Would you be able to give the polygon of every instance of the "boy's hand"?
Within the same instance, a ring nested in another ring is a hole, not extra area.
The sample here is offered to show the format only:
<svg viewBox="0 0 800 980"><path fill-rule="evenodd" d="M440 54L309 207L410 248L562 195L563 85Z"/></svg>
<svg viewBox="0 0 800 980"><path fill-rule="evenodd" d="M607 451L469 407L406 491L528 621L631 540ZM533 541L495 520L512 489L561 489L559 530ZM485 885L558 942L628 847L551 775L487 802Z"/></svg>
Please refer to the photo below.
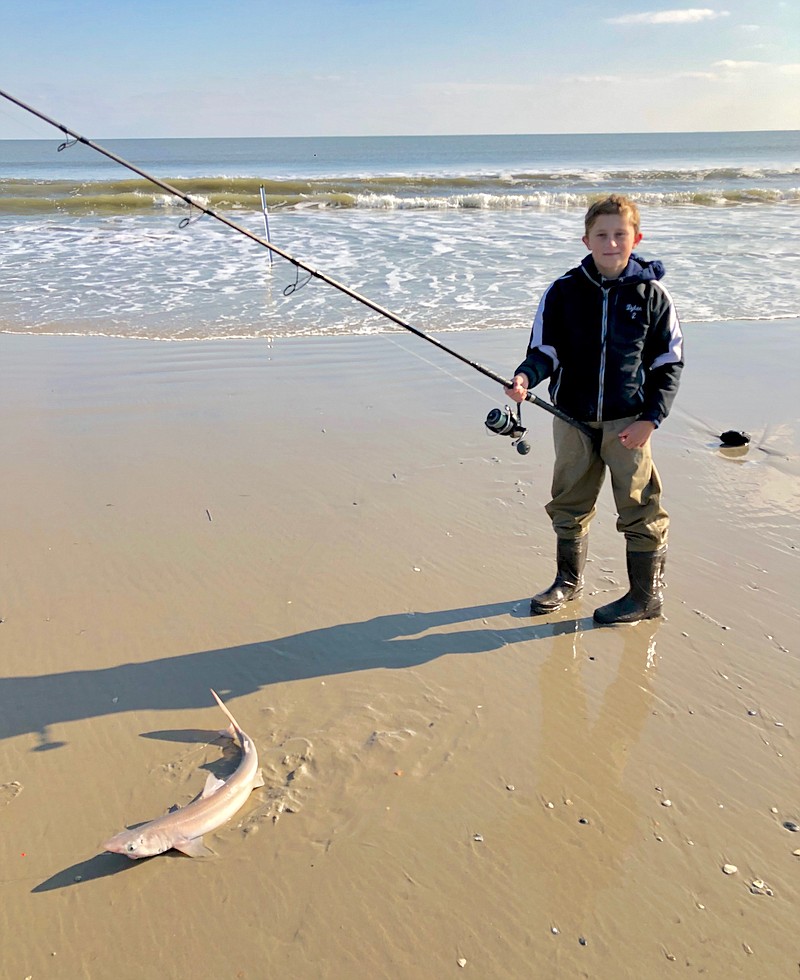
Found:
<svg viewBox="0 0 800 980"><path fill-rule="evenodd" d="M505 394L516 403L520 403L524 402L528 391L528 379L526 375L518 374L512 379L512 387L505 389Z"/></svg>
<svg viewBox="0 0 800 980"><path fill-rule="evenodd" d="M626 448L633 449L643 448L647 443L656 427L652 421L637 420L620 432L619 436L620 441Z"/></svg>

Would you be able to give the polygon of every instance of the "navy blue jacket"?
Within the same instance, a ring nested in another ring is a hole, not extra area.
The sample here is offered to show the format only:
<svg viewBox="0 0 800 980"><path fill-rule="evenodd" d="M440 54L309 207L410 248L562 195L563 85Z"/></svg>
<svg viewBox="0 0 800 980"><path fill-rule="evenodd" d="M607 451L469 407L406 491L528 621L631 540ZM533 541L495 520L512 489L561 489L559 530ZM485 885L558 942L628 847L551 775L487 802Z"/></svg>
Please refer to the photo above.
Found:
<svg viewBox="0 0 800 980"><path fill-rule="evenodd" d="M606 421L633 416L659 425L667 415L677 390L683 364L682 333L672 299L660 281L664 273L663 263L632 256L623 274L614 280L601 276L590 254L581 264L553 282L542 297L534 319L527 355L515 372L527 375L531 388L550 376L549 394L554 405L579 421Z"/></svg>

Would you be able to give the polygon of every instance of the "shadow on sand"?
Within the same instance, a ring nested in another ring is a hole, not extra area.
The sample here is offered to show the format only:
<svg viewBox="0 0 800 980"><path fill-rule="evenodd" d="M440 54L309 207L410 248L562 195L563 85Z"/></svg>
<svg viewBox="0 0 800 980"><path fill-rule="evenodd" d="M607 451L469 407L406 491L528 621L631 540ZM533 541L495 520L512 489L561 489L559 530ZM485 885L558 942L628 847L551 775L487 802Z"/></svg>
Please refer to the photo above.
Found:
<svg viewBox="0 0 800 980"><path fill-rule="evenodd" d="M91 858L64 869L32 888L31 893L36 894L65 888L112 875L147 864L152 858L144 858L133 862L123 855L104 852ZM160 860L190 860L174 850L158 856Z"/></svg>
<svg viewBox="0 0 800 980"><path fill-rule="evenodd" d="M52 725L135 710L174 710L209 707L209 687L229 700L277 683L372 669L397 669L416 666L444 655L490 652L508 645L592 628L591 618L556 622L533 622L525 615L524 624L495 628L483 622L495 617L524 619L516 607L525 608L527 603L516 601L424 613L404 613L323 628L261 642L91 670L72 670L47 675L0 678L0 739L34 732L40 739L33 751L56 749L67 743L50 739Z"/></svg>
<svg viewBox="0 0 800 980"><path fill-rule="evenodd" d="M376 668L397 669L416 666L444 655L490 652L511 644L592 630L591 616L557 622L533 622L521 612L528 603L519 601L425 613L406 613L319 629L268 641L165 658L138 664L125 664L103 670L71 671L40 677L0 678L1 737L37 732L41 742L33 751L65 745L48 740L48 728L54 724L132 710L170 710L209 706L209 688L213 688L230 700L276 683ZM138 864L118 855L104 853L61 870L31 890L37 894L120 873ZM180 742L212 741L217 734L200 728L143 732L141 736ZM486 623L491 617L524 620L524 625L505 625L495 629ZM209 769L227 764L224 759L208 765ZM166 857L185 860L183 856L171 853ZM458 623L460 630L447 630Z"/></svg>

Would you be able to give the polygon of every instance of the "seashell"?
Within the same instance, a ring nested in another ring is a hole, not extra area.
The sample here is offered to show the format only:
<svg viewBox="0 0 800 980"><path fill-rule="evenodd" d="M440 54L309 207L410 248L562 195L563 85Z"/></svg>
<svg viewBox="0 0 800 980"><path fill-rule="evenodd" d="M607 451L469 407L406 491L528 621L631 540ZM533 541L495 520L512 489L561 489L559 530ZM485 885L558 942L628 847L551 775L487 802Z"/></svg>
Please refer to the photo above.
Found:
<svg viewBox="0 0 800 980"><path fill-rule="evenodd" d="M724 864L722 869L725 874L730 875L737 874L738 870L737 866L730 864Z"/></svg>

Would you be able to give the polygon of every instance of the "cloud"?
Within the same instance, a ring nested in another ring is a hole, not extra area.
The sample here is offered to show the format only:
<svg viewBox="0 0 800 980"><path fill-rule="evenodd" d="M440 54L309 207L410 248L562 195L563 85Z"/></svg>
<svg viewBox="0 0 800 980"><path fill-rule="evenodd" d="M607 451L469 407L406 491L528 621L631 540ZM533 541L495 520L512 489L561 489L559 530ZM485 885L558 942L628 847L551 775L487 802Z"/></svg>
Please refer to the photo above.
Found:
<svg viewBox="0 0 800 980"><path fill-rule="evenodd" d="M729 11L717 11L706 8L690 8L658 11L629 14L607 19L607 23L620 25L659 24L678 24L697 23L729 16Z"/></svg>
<svg viewBox="0 0 800 980"><path fill-rule="evenodd" d="M713 63L713 67L728 71L746 71L759 68L762 68L766 66L764 62L756 61L721 60Z"/></svg>
<svg viewBox="0 0 800 980"><path fill-rule="evenodd" d="M721 60L713 63L712 70L693 70L681 71L669 76L665 76L663 80L665 84L674 79L679 79L725 82L732 82L744 77L746 73L756 70L761 71L761 79L765 80L771 76L793 76L800 75L800 63L773 64L766 62L752 61Z"/></svg>
<svg viewBox="0 0 800 980"><path fill-rule="evenodd" d="M571 75L564 78L564 83L593 84L622 84L627 81L623 77L614 75L585 75Z"/></svg>

